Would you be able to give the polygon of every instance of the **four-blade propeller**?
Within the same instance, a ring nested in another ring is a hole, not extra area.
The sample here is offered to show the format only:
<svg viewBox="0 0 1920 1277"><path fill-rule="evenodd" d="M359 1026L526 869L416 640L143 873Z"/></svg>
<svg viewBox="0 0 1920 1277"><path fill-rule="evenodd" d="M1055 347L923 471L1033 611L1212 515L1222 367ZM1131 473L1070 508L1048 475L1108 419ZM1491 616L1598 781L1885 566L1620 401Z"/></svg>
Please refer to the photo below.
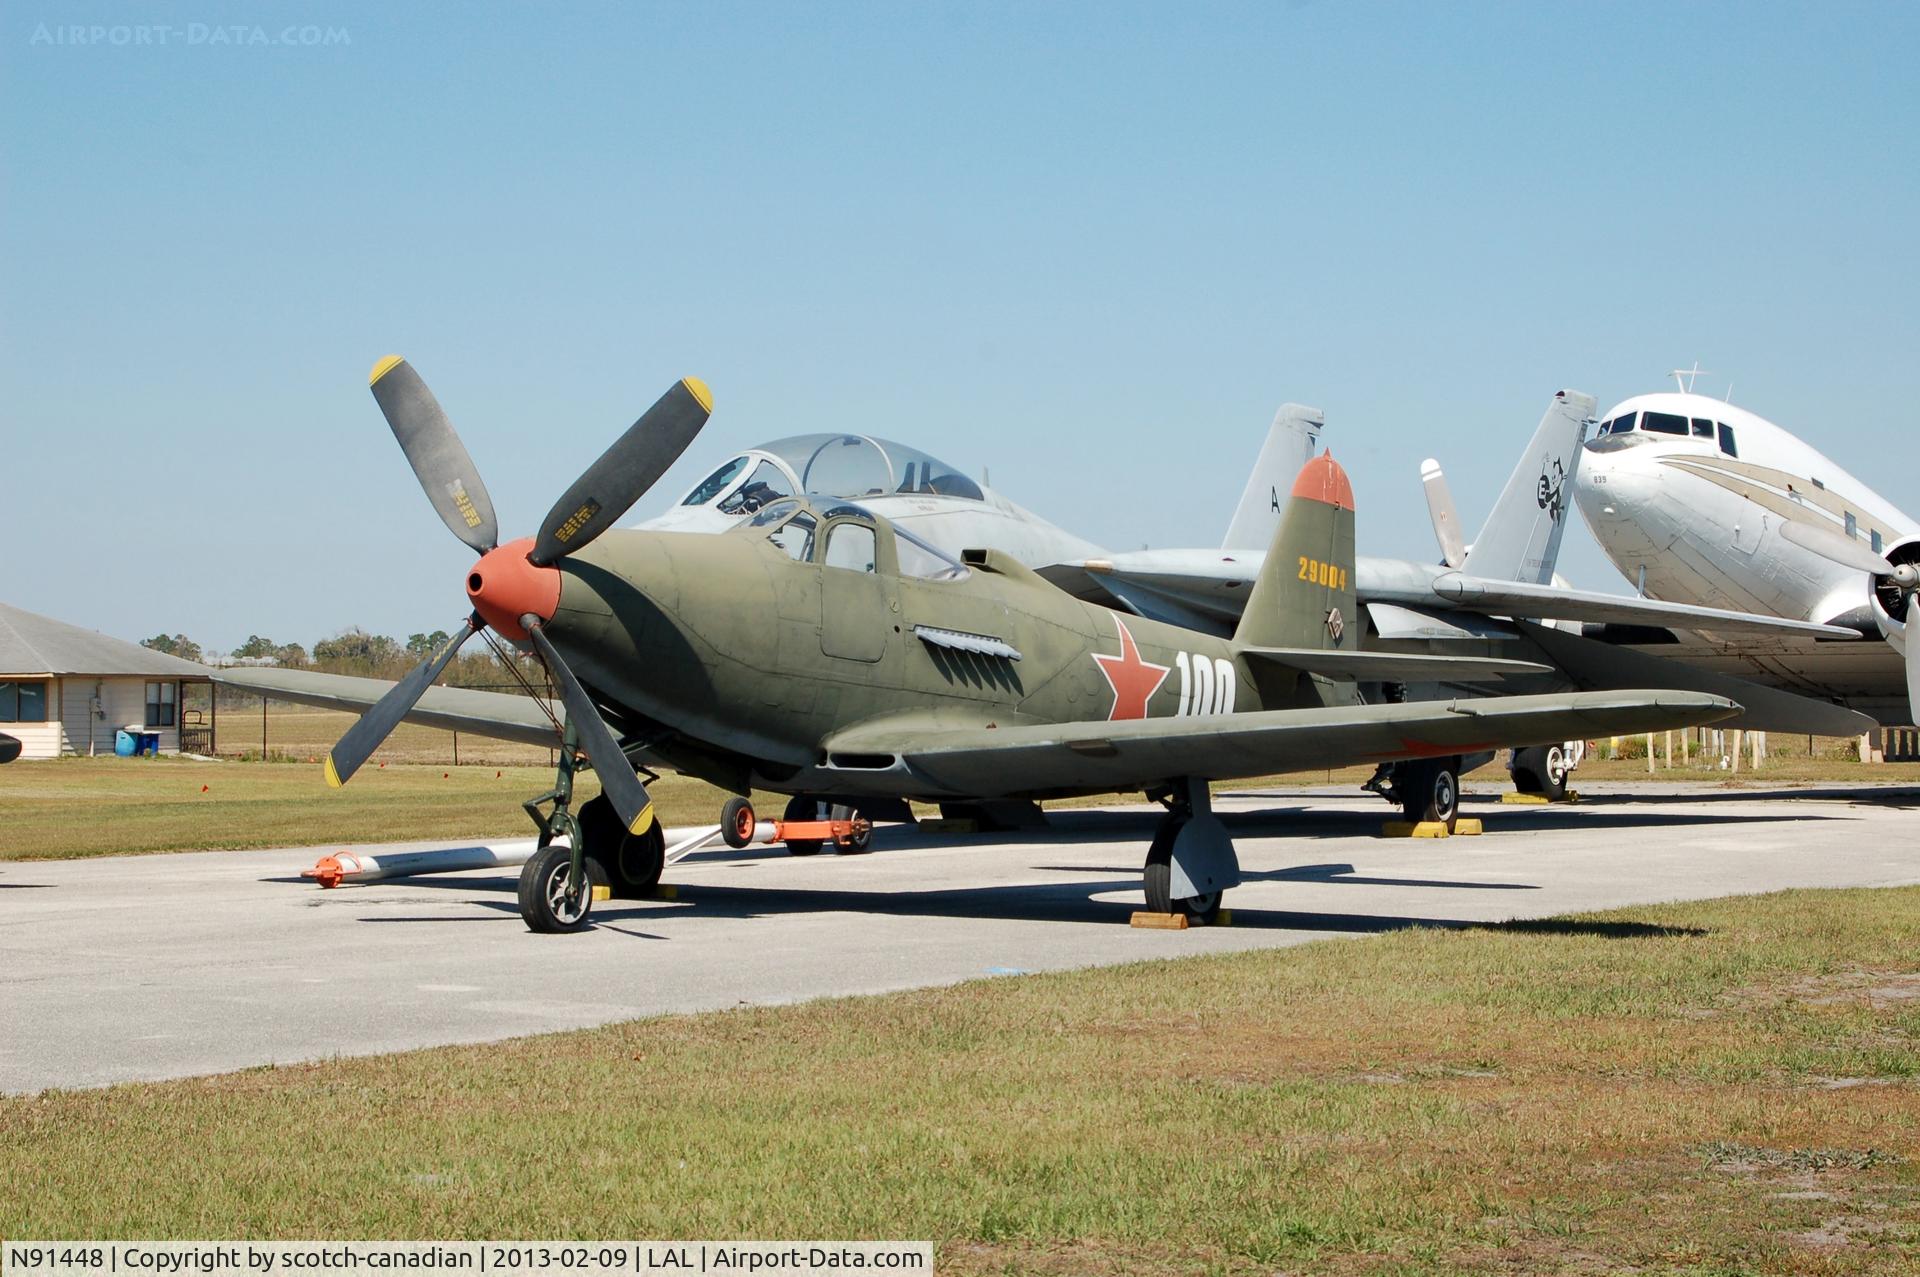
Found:
<svg viewBox="0 0 1920 1277"><path fill-rule="evenodd" d="M630 833L644 833L654 819L651 798L589 695L543 630L560 591L556 562L590 544L637 502L681 455L703 427L711 411L711 397L703 382L689 377L675 384L572 484L544 519L537 538L500 547L497 519L486 486L444 411L410 363L392 355L375 364L370 380L373 395L430 502L454 535L483 558L468 578L475 610L458 632L392 688L335 744L325 763L329 784L344 785L437 680L471 636L491 624L511 638L527 637L555 678L580 750L592 764L613 807Z"/></svg>

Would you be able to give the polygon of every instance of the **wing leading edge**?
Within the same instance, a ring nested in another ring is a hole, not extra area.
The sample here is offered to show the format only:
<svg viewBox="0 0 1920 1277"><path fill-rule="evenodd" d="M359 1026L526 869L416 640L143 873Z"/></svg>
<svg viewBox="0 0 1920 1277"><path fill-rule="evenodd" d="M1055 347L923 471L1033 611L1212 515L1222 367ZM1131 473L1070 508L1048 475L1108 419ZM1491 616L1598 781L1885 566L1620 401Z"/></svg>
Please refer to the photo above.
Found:
<svg viewBox="0 0 1920 1277"><path fill-rule="evenodd" d="M1185 775L1213 780L1249 777L1296 769L1446 755L1580 738L1694 726L1731 717L1740 711L1736 702L1715 695L1658 690L1628 690L1259 712L1219 717L927 730L886 723L850 729L827 741L828 754L895 755L901 766L927 782L928 792L993 797L1134 789Z"/></svg>

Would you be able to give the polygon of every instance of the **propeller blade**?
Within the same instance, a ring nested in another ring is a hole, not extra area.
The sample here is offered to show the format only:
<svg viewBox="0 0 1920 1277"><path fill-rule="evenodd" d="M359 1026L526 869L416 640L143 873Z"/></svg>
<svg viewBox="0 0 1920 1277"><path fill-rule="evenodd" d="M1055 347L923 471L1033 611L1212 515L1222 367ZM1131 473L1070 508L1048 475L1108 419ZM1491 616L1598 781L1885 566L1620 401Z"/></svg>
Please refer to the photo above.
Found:
<svg viewBox="0 0 1920 1277"><path fill-rule="evenodd" d="M372 393L436 512L457 537L482 555L498 544L498 525L489 494L469 455L443 410L412 366L399 356L387 356L374 366L369 380Z"/></svg>
<svg viewBox="0 0 1920 1277"><path fill-rule="evenodd" d="M1885 558L1860 543L1837 532L1815 525L1788 520L1780 523L1780 533L1786 540L1844 566L1877 575L1892 575L1897 569Z"/></svg>
<svg viewBox="0 0 1920 1277"><path fill-rule="evenodd" d="M1458 570L1464 562L1466 552L1454 501L1441 467L1436 460L1430 458L1422 462L1421 474L1432 523L1444 564Z"/></svg>
<svg viewBox="0 0 1920 1277"><path fill-rule="evenodd" d="M580 747L594 767L604 789L624 825L632 835L645 833L655 820L652 799L587 693L553 646L538 623L526 625L529 636L558 683L570 725L574 725Z"/></svg>
<svg viewBox="0 0 1920 1277"><path fill-rule="evenodd" d="M460 631L398 682L345 733L330 751L325 763L326 778L330 786L339 788L358 770L434 683L462 646L485 623L477 614L466 621Z"/></svg>
<svg viewBox="0 0 1920 1277"><path fill-rule="evenodd" d="M711 411L710 391L698 378L685 378L670 389L579 477L547 514L529 558L535 565L548 566L565 554L583 548L629 510L681 455L703 427Z"/></svg>
<svg viewBox="0 0 1920 1277"><path fill-rule="evenodd" d="M1914 614L1910 604L1909 613L1910 620L1907 633L1903 636L1906 680L1909 696L1910 714L1920 714L1920 632L1912 624L1911 619Z"/></svg>

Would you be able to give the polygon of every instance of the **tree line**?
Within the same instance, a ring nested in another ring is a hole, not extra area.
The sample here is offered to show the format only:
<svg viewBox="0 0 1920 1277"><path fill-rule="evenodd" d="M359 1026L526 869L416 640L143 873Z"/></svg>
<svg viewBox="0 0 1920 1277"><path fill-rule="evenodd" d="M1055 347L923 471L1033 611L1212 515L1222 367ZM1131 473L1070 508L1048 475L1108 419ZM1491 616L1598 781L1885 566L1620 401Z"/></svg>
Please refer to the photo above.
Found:
<svg viewBox="0 0 1920 1277"><path fill-rule="evenodd" d="M281 643L255 633L229 653L211 652L184 634L158 634L141 642L141 646L194 662L217 665L236 662L393 680L398 679L452 638L445 630L410 634L404 641L353 627L314 642L311 649L299 643ZM476 642L454 659L440 681L446 685L506 690L519 687L513 671L504 666L489 648ZM520 675L544 694L547 679L538 661L516 652L512 657Z"/></svg>

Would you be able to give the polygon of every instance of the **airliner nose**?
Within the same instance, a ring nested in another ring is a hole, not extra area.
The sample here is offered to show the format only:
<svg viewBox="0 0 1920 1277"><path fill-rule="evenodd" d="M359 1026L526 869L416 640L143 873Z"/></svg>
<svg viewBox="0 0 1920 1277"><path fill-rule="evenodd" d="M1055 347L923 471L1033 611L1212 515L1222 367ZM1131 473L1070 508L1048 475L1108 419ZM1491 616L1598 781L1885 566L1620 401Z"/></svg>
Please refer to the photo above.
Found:
<svg viewBox="0 0 1920 1277"><path fill-rule="evenodd" d="M510 639L528 638L520 619L530 614L542 621L550 621L560 602L561 577L557 568L537 566L527 558L534 546L533 538L522 538L490 550L470 570L465 587L475 609L495 631Z"/></svg>

